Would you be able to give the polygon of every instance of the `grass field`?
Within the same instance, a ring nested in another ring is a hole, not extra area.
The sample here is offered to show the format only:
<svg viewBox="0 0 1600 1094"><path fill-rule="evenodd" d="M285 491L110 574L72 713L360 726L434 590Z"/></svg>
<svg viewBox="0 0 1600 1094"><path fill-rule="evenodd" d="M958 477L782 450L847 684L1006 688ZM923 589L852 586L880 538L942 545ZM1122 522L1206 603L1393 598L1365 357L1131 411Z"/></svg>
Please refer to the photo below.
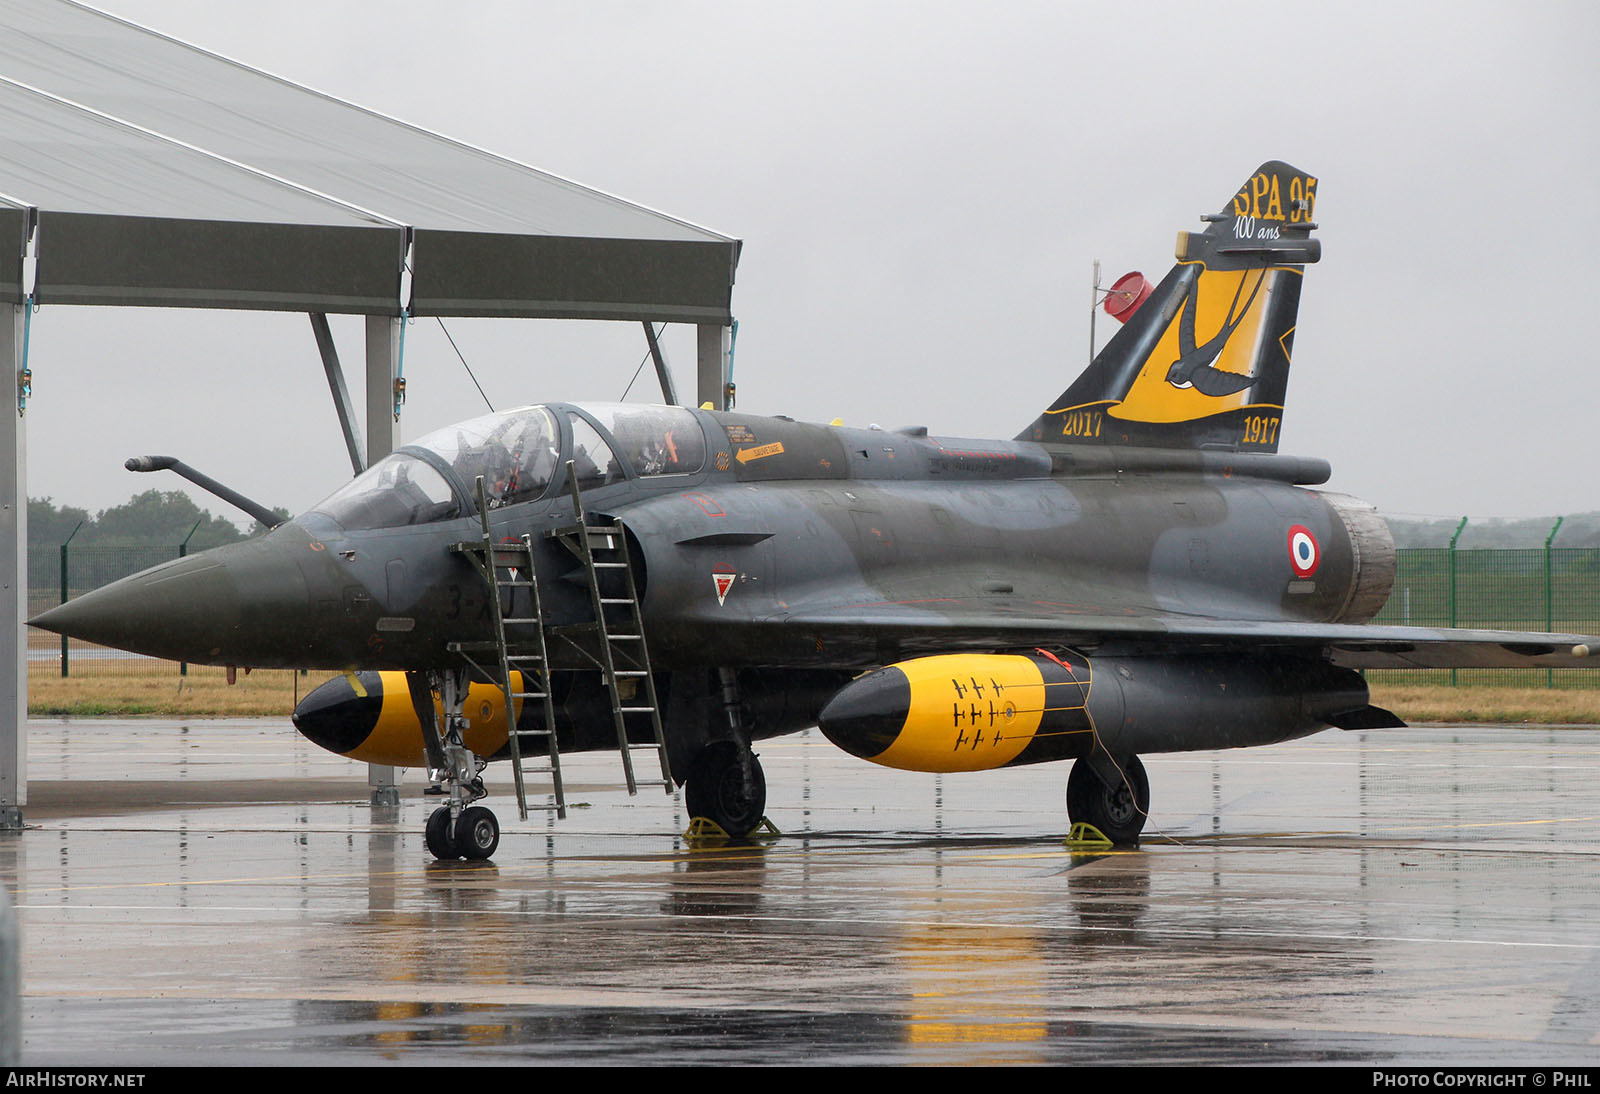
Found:
<svg viewBox="0 0 1600 1094"><path fill-rule="evenodd" d="M176 666L168 662L97 661L75 660L68 678L61 677L53 664L47 671L33 666L29 676L29 711L30 715L89 717L103 716L288 717L299 698L329 677L327 673L302 676L293 672L280 670L239 673L235 685L229 685L223 668L190 666L187 675L179 675Z"/></svg>
<svg viewBox="0 0 1600 1094"><path fill-rule="evenodd" d="M187 676L179 676L174 666L166 662L77 661L69 679L35 667L29 682L29 713L40 716L288 717L299 698L333 675L326 673L300 674L279 670L239 674L235 685L227 685L224 669L191 666ZM1515 686L1493 686L1468 681L1455 688L1444 682L1420 684L1373 681L1372 702L1395 712L1409 722L1530 722L1554 724L1600 724L1600 689L1527 686L1521 674Z"/></svg>

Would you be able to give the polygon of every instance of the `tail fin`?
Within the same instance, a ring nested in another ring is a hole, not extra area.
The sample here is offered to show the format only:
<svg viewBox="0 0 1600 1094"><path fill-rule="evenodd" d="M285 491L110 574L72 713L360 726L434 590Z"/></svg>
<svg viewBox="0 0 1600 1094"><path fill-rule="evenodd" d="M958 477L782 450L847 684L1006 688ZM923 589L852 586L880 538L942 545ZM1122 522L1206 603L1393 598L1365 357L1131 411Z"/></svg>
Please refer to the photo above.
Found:
<svg viewBox="0 0 1600 1094"><path fill-rule="evenodd" d="M1210 223L1202 233L1179 232L1175 267L1065 393L1018 437L1047 443L1092 444L1276 452L1304 265L1320 259L1320 241L1310 238L1317 180L1280 161L1263 163L1219 213L1202 218Z"/></svg>

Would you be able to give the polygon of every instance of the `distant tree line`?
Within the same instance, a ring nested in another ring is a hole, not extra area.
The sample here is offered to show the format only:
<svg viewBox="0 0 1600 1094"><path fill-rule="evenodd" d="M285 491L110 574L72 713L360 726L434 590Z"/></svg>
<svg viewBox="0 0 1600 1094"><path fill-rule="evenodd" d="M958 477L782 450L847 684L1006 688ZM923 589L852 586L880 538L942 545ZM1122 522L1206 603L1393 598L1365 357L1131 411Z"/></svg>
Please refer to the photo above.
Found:
<svg viewBox="0 0 1600 1094"><path fill-rule="evenodd" d="M1542 548L1557 518L1553 516L1516 520L1497 518L1471 518L1457 541L1457 549L1509 549ZM1448 548L1460 519L1416 520L1386 518L1398 548ZM1555 548L1600 548L1600 512L1588 512L1565 517L1552 544Z"/></svg>
<svg viewBox="0 0 1600 1094"><path fill-rule="evenodd" d="M151 490L135 495L126 503L91 514L85 509L65 505L58 507L51 498L29 498L28 535L30 552L57 547L71 536L72 547L129 547L174 549L187 538L190 552L235 542L266 531L258 520L245 532L231 521L202 510L184 492ZM288 517L287 511L280 508L274 511Z"/></svg>

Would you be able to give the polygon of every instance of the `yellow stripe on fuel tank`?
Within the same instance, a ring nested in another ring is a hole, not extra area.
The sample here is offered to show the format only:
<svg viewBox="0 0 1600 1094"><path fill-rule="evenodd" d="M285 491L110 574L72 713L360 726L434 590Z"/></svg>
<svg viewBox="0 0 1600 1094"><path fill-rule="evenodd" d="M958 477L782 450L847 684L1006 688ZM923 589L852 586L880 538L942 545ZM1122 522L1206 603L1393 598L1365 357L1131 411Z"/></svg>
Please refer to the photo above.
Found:
<svg viewBox="0 0 1600 1094"><path fill-rule="evenodd" d="M917 658L891 667L904 674L910 686L910 703L904 726L890 747L872 761L900 769L945 772L985 770L1004 766L1022 753L1038 729L1045 711L1046 684L1034 660L1022 655L956 654Z"/></svg>
<svg viewBox="0 0 1600 1094"><path fill-rule="evenodd" d="M390 766L409 767L426 767L421 730L403 672L380 672L381 708L371 731L359 746L343 754L358 761ZM499 752L507 743L504 700L498 687L474 683L469 689L464 711L468 724L463 733L464 744L478 756L489 757ZM513 675L513 687L519 691L522 687L519 673ZM521 700L514 700L516 715L521 716ZM435 712L442 710L441 701L435 696Z"/></svg>

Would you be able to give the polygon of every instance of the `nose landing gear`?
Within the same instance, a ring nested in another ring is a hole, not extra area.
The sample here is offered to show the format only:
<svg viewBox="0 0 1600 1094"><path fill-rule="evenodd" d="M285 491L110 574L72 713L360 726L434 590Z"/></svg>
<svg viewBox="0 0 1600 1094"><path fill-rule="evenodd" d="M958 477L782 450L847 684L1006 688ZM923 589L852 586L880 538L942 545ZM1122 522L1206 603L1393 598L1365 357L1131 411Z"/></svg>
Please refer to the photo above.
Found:
<svg viewBox="0 0 1600 1094"><path fill-rule="evenodd" d="M424 830L426 848L437 860L448 861L463 858L476 861L488 860L497 848L501 834L497 817L490 809L469 804L486 795L481 773L487 763L466 748L461 737L464 723L461 711L468 684L464 673L446 672L437 676L442 697L444 727L441 733L433 711L431 686L426 688L428 717L424 717L417 685L413 684L413 700L424 728L424 745L431 765L437 760L449 802L431 812Z"/></svg>

